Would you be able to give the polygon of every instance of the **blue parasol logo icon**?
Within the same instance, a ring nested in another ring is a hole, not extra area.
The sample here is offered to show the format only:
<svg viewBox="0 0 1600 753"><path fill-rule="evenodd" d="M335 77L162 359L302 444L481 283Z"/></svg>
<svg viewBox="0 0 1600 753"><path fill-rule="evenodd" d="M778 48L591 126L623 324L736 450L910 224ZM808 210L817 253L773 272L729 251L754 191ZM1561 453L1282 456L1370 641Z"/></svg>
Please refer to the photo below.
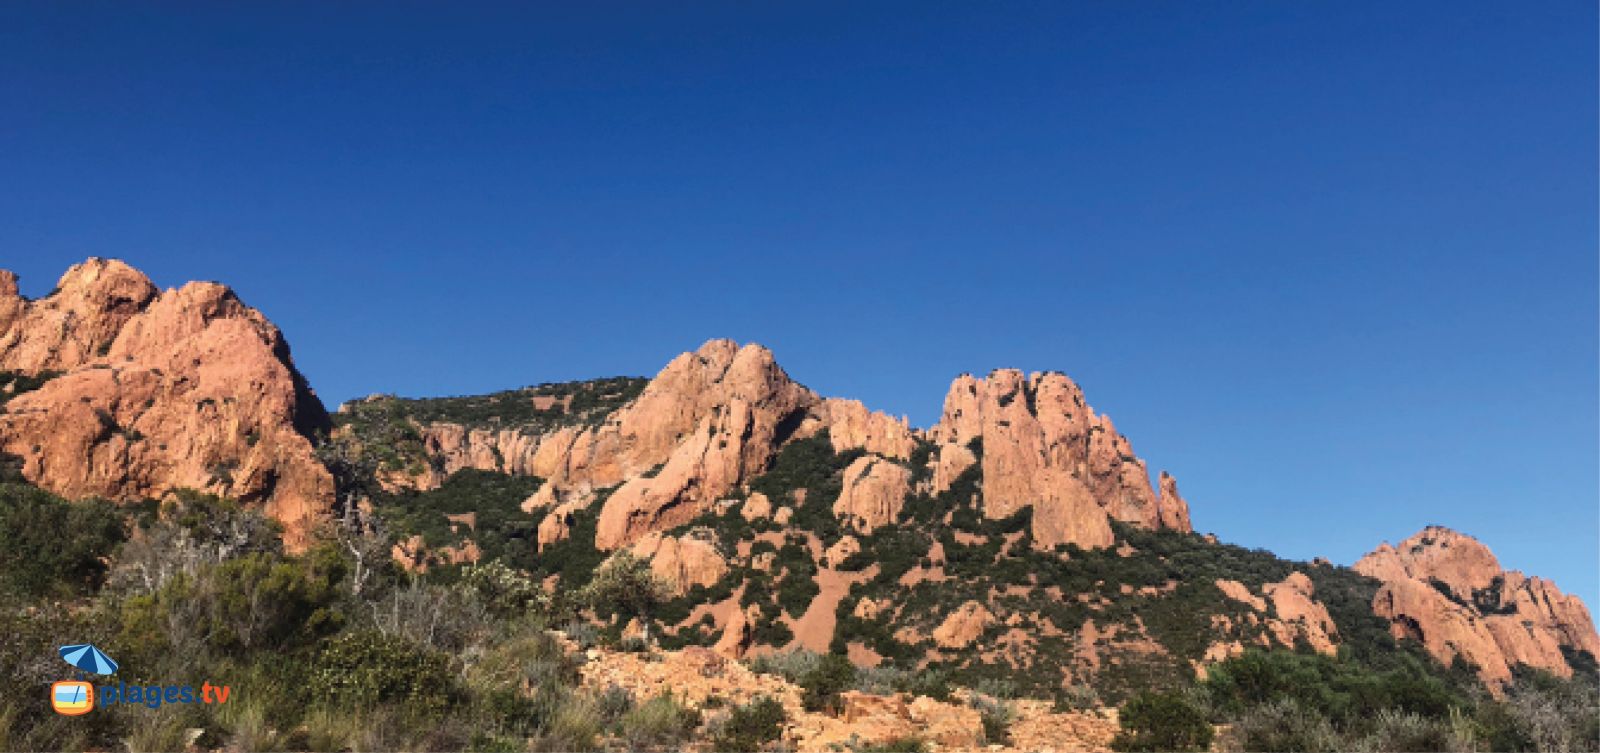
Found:
<svg viewBox="0 0 1600 753"><path fill-rule="evenodd" d="M81 670L92 673L106 675L113 674L118 668L118 664L98 648L90 644L76 644L59 647L59 652L62 658L68 663Z"/></svg>

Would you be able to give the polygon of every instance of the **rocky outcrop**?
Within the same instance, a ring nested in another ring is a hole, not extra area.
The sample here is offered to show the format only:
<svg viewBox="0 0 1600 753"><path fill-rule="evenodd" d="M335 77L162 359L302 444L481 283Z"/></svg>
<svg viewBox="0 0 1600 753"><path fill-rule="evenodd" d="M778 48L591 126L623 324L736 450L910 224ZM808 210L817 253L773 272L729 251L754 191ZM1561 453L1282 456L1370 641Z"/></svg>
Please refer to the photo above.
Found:
<svg viewBox="0 0 1600 753"><path fill-rule="evenodd" d="M1262 625L1266 631L1257 638L1261 646L1277 645L1294 648L1303 644L1320 653L1335 654L1340 637L1337 628L1325 605L1315 599L1314 583L1304 573L1295 571L1280 582L1263 584L1261 590L1265 597L1256 595L1248 586L1235 580L1217 579L1214 585L1228 598L1249 606L1254 613L1246 615L1246 622L1251 625ZM1220 661L1243 651L1245 647L1236 640L1213 643L1206 653L1205 663ZM1213 621L1231 625L1230 619L1224 615L1214 615Z"/></svg>
<svg viewBox="0 0 1600 753"><path fill-rule="evenodd" d="M652 572L667 583L677 595L683 595L695 586L709 587L717 583L728 571L728 563L710 539L693 531L680 537L665 536L660 533L651 533L634 543L631 548L637 556L649 560Z"/></svg>
<svg viewBox="0 0 1600 753"><path fill-rule="evenodd" d="M313 454L312 435L330 426L324 409L294 367L283 335L259 312L243 304L229 288L213 283L193 283L159 293L145 276L121 262L93 259L69 269L53 293L35 302L20 297L11 273L0 274L0 369L33 374L61 372L41 387L10 400L0 416L0 451L21 457L23 474L34 483L71 499L93 496L129 501L161 496L180 488L194 489L258 505L284 525L290 547L301 545L312 527L332 509L333 478Z"/></svg>
<svg viewBox="0 0 1600 753"><path fill-rule="evenodd" d="M978 463L977 457L969 447L959 444L944 444L938 448L932 480L934 491L941 492L949 490L960 476L970 468Z"/></svg>
<svg viewBox="0 0 1600 753"><path fill-rule="evenodd" d="M1524 664L1569 677L1573 670L1562 648L1600 655L1600 640L1589 612L1578 597L1562 594L1551 582L1514 571L1504 571L1491 551L1478 540L1443 527L1431 526L1395 546L1385 543L1354 564L1357 571L1384 582L1373 601L1374 612L1389 621L1396 637L1416 639L1441 662L1449 663L1460 656L1478 667L1480 677L1492 687L1501 687L1511 679L1514 666Z"/></svg>
<svg viewBox="0 0 1600 753"><path fill-rule="evenodd" d="M633 467L659 458L659 472L631 476L608 498L601 512L595 545L608 550L630 542L647 533L685 523L722 495L766 469L781 444L798 430L818 400L813 393L792 381L775 362L770 351L757 345L739 346L728 340L716 340L671 362L646 388L636 401L619 412L615 426L602 427L596 446L619 445L620 467Z"/></svg>
<svg viewBox="0 0 1600 753"><path fill-rule="evenodd" d="M992 518L1004 518L1033 505L1033 539L1041 548L1069 542L1083 547L1102 547L1113 542L1110 520L1118 520L1141 527L1189 530L1188 510L1169 478L1161 498L1153 491L1144 463L1134 456L1127 439L1117 432L1108 417L1096 415L1075 383L1057 372L1025 376L1017 370L996 370L983 380L965 375L954 381L945 401L943 417L928 434L943 446L981 446L984 514ZM944 483L949 483L950 474L943 472ZM959 463L955 456L950 465L952 469ZM946 465L942 448L940 467Z"/></svg>
<svg viewBox="0 0 1600 753"><path fill-rule="evenodd" d="M743 657L753 641L753 629L745 611L736 607L732 610L728 620L712 650L719 655L736 659Z"/></svg>
<svg viewBox="0 0 1600 753"><path fill-rule="evenodd" d="M1268 623L1280 643L1292 647L1303 641L1314 650L1326 654L1335 654L1338 630L1325 605L1314 599L1314 585L1308 576L1299 571L1291 573L1283 582L1265 584L1263 591L1272 605L1276 619Z"/></svg>
<svg viewBox="0 0 1600 753"><path fill-rule="evenodd" d="M859 533L870 533L880 526L893 523L898 517L910 490L910 471L897 463L871 455L858 458L844 470L840 495L833 505L833 513Z"/></svg>
<svg viewBox="0 0 1600 753"><path fill-rule="evenodd" d="M834 450L840 452L852 449L862 449L869 453L903 460L909 458L915 446L915 437L905 418L895 419L883 413L870 411L860 401L834 398L824 400L821 409Z"/></svg>
<svg viewBox="0 0 1600 753"><path fill-rule="evenodd" d="M987 516L1000 519L1032 506L1032 539L1042 549L1068 542L1090 548L1110 544L1112 519L1147 528L1190 530L1188 510L1171 476L1162 475L1158 494L1144 465L1109 420L1088 408L1078 387L1063 375L996 371L985 380L963 375L951 386L940 423L924 434L855 400L823 399L790 379L765 348L716 339L671 361L632 400L593 425L568 425L542 433L521 428L475 427L436 423L416 427L427 462L394 483L430 486L463 467L545 477L553 489L615 487L600 511L596 545L609 550L690 521L719 499L738 495L749 481L765 472L784 443L826 431L835 452L865 451L847 471L835 511L863 534L895 520L915 475L904 465L921 441L933 440L939 447L928 463L931 474L916 491L945 492L974 464L982 470L981 505ZM767 505L750 498L742 511L748 521L767 517ZM774 521L786 516L782 500L768 500ZM561 535L552 522L543 538Z"/></svg>
<svg viewBox="0 0 1600 753"><path fill-rule="evenodd" d="M1182 531L1193 531L1188 506L1178 491L1176 480L1167 471L1160 471L1158 483L1158 506L1161 528Z"/></svg>
<svg viewBox="0 0 1600 753"><path fill-rule="evenodd" d="M50 295L34 302L20 297L15 273L0 270L0 369L31 374L75 369L106 355L127 321L139 314L160 294L157 288L141 273L120 261L94 258L68 269Z"/></svg>
<svg viewBox="0 0 1600 753"><path fill-rule="evenodd" d="M943 648L952 649L965 648L980 637L987 628L994 623L995 617L984 605L976 601L967 601L950 614L946 618L933 632L933 637L936 644Z"/></svg>
<svg viewBox="0 0 1600 753"><path fill-rule="evenodd" d="M740 512L741 516L747 521L751 521L767 519L773 515L773 505L767 496L760 492L752 492L741 505Z"/></svg>

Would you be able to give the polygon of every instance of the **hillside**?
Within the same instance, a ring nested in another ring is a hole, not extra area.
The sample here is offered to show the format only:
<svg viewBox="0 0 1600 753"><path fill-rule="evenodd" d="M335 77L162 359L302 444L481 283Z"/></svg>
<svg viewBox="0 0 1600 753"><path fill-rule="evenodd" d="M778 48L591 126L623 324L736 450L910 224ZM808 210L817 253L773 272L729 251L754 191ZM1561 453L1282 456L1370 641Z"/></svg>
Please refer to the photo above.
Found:
<svg viewBox="0 0 1600 753"><path fill-rule="evenodd" d="M1594 715L1575 711L1592 690L1600 641L1586 606L1548 581L1504 570L1482 542L1439 526L1377 549L1352 567L1287 560L1195 532L1175 478L1153 470L1066 374L1002 369L953 379L938 423L926 429L797 383L762 346L715 339L675 358L651 378L615 377L445 398L369 397L327 413L291 360L284 335L224 286L201 282L162 292L124 263L94 259L69 271L49 297L25 300L10 273L0 273L0 549L0 588L25 608L6 612L15 634L42 643L57 620L130 657L137 676L195 661L241 675L285 704L340 696L325 677L343 662L398 662L398 677L370 677L369 700L385 710L426 679L454 689L415 722L451 718L491 746L525 747L552 735L559 716L602 703L615 684L641 704L665 692L684 727L674 743L713 745L741 709L768 714L759 693L683 695L691 677L762 675L786 707L782 738L805 749L901 744L960 750L982 743L1104 748L1122 726L1117 748L1186 747L1198 740L1139 737L1188 713L1205 732L1243 730L1226 746L1303 745L1253 734L1283 727L1270 714L1298 715L1306 734L1333 748L1377 736L1391 711L1461 747L1503 746L1550 749L1542 733L1582 740ZM1521 717L1528 698L1569 704L1536 731ZM536 681L520 674L521 651L569 669ZM1482 727L1468 743L1452 722L1465 713ZM1048 742L1047 728L1064 725L1084 734ZM257 710L305 725L316 725L276 707ZM19 652L5 668L38 674ZM693 667L664 674L629 663ZM33 717L5 722L36 734ZM39 532L69 533L59 547ZM623 732L601 725L587 740ZM915 733L944 724L948 737Z"/></svg>

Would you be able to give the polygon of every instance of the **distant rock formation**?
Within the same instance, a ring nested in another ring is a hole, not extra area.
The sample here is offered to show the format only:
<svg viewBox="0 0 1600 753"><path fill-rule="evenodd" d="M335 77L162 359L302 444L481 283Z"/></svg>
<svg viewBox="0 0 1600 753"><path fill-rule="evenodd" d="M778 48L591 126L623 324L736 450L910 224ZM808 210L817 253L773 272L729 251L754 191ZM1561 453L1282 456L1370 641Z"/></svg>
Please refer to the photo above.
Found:
<svg viewBox="0 0 1600 753"><path fill-rule="evenodd" d="M1055 372L1025 376L1018 370L996 370L983 380L966 375L955 380L946 396L942 419L928 434L941 446L938 481L947 485L967 458L961 449L980 442L983 477L983 510L989 518L1005 518L1033 504L1033 539L1042 547L1068 543L1088 548L1109 546L1114 539L1109 521L1116 520L1147 529L1190 530L1188 509L1170 476L1164 474L1159 498L1152 488L1146 467L1106 416L1096 415L1073 380Z"/></svg>
<svg viewBox="0 0 1600 753"><path fill-rule="evenodd" d="M285 526L289 544L300 544L312 525L332 508L333 478L313 454L312 435L330 427L326 411L294 367L287 344L278 329L223 285L196 281L162 293L141 273L119 261L94 258L69 269L51 294L36 301L20 296L14 273L0 271L0 370L52 377L37 389L11 398L0 413L0 451L19 457L27 480L69 498L98 497L128 501L161 496L178 488L189 488L260 505Z"/></svg>
<svg viewBox="0 0 1600 753"><path fill-rule="evenodd" d="M1390 621L1394 636L1417 639L1434 656L1448 665L1458 656L1477 666L1480 677L1493 688L1507 683L1518 663L1570 677L1573 668L1562 649L1586 651L1600 657L1600 640L1588 611L1579 598L1562 594L1551 581L1503 570L1493 553L1478 540L1443 527L1430 526L1395 546L1385 543L1355 563L1354 570L1384 582L1373 602L1374 612Z"/></svg>

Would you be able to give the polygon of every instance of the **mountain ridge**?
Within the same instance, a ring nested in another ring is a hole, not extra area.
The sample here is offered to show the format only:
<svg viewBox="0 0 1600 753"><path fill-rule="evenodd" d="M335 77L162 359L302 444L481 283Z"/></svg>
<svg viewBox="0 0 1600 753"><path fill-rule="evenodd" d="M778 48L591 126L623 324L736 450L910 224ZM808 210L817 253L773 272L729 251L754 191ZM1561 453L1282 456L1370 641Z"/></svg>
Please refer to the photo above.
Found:
<svg viewBox="0 0 1600 753"><path fill-rule="evenodd" d="M1108 417L1095 412L1076 383L1062 373L1000 369L953 379L939 421L923 430L851 399L824 397L793 380L764 346L715 339L675 358L650 379L612 378L453 398L403 400L382 396L347 402L331 418L294 365L283 333L222 285L197 282L163 292L122 262L93 259L69 269L54 292L34 301L17 294L15 275L0 272L0 371L20 375L0 412L0 449L16 457L23 478L64 496L136 501L192 488L260 507L284 526L286 543L302 547L330 526L353 524L392 538L394 559L411 569L438 572L500 557L562 589L577 588L599 563L624 550L643 558L674 590L662 640L709 646L734 656L805 647L845 654L859 663L941 668L973 678L1015 674L1034 692L1094 683L1116 694L1138 684L1167 684L1252 646L1301 648L1315 652L1418 650L1443 665L1467 661L1492 691L1505 686L1520 663L1568 676L1600 647L1586 605L1543 580L1502 571L1481 543L1442 529L1373 552L1350 568L1283 560L1196 535L1176 480L1163 470L1155 478ZM1461 561L1429 553L1483 551Z"/></svg>

